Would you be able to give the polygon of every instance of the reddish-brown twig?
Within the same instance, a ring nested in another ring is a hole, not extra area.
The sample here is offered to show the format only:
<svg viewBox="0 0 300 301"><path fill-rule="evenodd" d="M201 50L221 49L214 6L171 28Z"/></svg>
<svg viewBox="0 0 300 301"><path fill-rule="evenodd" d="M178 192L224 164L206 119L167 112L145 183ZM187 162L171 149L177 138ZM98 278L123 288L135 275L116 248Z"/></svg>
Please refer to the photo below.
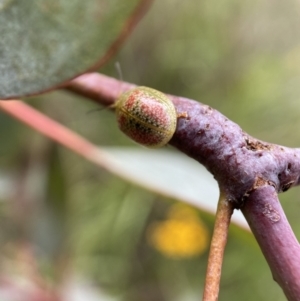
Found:
<svg viewBox="0 0 300 301"><path fill-rule="evenodd" d="M218 206L216 214L215 224L212 238L211 243L209 255L204 290L203 297L203 301L214 301L218 300L219 288L221 276L221 272L224 252L227 241L228 231L229 226L231 217L234 209L233 203L228 201L223 193L221 193L219 199Z"/></svg>

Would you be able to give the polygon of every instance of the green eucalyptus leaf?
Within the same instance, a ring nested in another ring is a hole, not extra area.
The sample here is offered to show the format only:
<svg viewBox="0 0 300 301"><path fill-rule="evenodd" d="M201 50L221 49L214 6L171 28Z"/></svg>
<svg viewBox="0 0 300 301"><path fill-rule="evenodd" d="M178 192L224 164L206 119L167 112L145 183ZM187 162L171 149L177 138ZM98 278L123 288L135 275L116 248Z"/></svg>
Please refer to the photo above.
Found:
<svg viewBox="0 0 300 301"><path fill-rule="evenodd" d="M149 0L71 0L0 0L0 26L1 30L0 51L0 98L5 99L36 94L60 85L70 79L90 69L98 67L114 52L141 15Z"/></svg>

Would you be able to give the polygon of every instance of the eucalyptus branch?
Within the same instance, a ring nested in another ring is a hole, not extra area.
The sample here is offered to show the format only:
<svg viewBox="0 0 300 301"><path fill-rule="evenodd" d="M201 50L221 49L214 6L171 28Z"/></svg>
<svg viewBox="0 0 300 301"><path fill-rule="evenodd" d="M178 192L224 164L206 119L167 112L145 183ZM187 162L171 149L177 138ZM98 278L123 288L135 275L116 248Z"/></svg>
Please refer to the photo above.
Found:
<svg viewBox="0 0 300 301"><path fill-rule="evenodd" d="M206 167L214 176L229 200L235 202L237 207L242 206L244 200L249 196L250 192L267 183L275 188L277 192L283 192L300 183L300 149L286 147L265 142L252 137L245 132L235 123L231 121L215 109L196 101L181 97L168 95L173 102L179 115L177 129L169 144L174 146ZM122 92L137 86L95 73L82 75L68 84L67 89L87 97L106 106L112 105Z"/></svg>
<svg viewBox="0 0 300 301"><path fill-rule="evenodd" d="M217 181L227 200L231 202L235 208L241 208L249 223L268 262L276 280L282 288L289 300L294 301L299 300L300 292L300 248L277 200L277 193L286 191L293 186L299 185L300 171L300 149L295 149L269 143L256 139L247 134L236 124L217 111L208 106L186 98L168 95L175 105L179 117L175 134L169 143L181 151L205 166L214 176ZM68 89L74 92L85 96L104 105L112 105L120 93L120 88L125 91L135 86L98 74L87 74L74 80L68 85ZM269 218L274 212L275 202L280 221L272 222ZM287 238L287 245L292 247L292 252L286 252L286 248L280 246L286 243ZM266 205L266 199L271 204L271 208ZM269 222L268 227L264 227L267 220Z"/></svg>

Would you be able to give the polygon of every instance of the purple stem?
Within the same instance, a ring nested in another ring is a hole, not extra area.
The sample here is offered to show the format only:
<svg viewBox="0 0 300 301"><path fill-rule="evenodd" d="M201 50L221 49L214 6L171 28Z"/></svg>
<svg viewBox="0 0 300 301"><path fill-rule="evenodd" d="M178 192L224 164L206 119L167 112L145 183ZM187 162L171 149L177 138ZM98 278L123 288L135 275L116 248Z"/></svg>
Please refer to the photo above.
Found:
<svg viewBox="0 0 300 301"><path fill-rule="evenodd" d="M252 192L242 208L241 209L248 222L251 229L269 265L273 275L274 280L281 286L288 300L295 301L300 299L300 246L290 226L278 199L275 189L271 186L265 186Z"/></svg>
<svg viewBox="0 0 300 301"><path fill-rule="evenodd" d="M257 140L246 133L235 123L230 120L216 110L210 107L186 98L171 96L178 113L186 113L187 118L179 118L176 133L169 143L182 151L202 164L212 173L218 182L221 190L226 194L228 199L234 201L237 207L242 206L244 202L252 191L264 184L268 184L275 187L276 191L286 191L291 187L299 184L300 168L300 149L293 149Z"/></svg>

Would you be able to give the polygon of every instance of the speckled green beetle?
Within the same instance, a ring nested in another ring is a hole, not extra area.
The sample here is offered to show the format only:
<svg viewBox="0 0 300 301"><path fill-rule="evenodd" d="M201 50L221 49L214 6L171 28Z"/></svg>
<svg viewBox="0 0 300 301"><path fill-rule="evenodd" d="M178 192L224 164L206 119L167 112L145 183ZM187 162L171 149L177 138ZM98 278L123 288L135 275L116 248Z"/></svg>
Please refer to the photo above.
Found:
<svg viewBox="0 0 300 301"><path fill-rule="evenodd" d="M177 115L176 110L171 100L164 94L154 89L146 87L139 87L128 91L121 95L117 100L114 106L116 110L117 119L120 130L136 142L145 146L152 148L158 148L167 144L172 137L176 129L177 121Z"/></svg>

